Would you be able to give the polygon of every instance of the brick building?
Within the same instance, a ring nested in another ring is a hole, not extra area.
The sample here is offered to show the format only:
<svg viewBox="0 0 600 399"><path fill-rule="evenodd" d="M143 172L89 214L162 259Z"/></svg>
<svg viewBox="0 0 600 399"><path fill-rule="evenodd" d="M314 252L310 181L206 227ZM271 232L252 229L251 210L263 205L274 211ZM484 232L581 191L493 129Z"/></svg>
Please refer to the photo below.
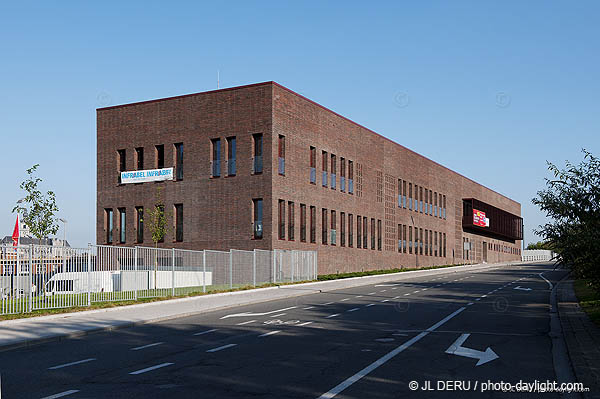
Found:
<svg viewBox="0 0 600 399"><path fill-rule="evenodd" d="M317 250L319 255L319 273L463 263L519 260L522 229L519 203L442 166L274 82L251 85L97 109L97 244L153 246L147 215L157 202L164 202L169 225L165 239L159 246L193 249L294 249ZM169 180L155 182L131 179L139 175L156 176L165 174Z"/></svg>

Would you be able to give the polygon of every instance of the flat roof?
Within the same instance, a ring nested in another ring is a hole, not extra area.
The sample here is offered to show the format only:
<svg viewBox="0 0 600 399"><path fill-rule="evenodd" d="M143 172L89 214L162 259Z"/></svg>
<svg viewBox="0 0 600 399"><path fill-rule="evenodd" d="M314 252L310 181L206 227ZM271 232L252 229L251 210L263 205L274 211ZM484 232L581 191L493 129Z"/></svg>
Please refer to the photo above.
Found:
<svg viewBox="0 0 600 399"><path fill-rule="evenodd" d="M335 115L392 143L404 149L457 175L463 178L481 186L517 204L521 205L519 202L463 175L404 146L366 127L302 95L274 81L266 81L264 82L226 88L206 91L175 96L156 99L97 108L97 111L109 110L139 105L149 104L153 103L202 95L206 94L223 92L267 85L273 85L278 87Z"/></svg>

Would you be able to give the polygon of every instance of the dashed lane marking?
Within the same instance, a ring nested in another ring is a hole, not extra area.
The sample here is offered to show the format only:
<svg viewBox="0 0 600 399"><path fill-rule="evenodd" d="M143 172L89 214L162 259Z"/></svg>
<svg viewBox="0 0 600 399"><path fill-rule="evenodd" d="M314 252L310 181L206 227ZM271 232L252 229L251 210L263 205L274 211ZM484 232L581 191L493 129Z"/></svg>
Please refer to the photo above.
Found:
<svg viewBox="0 0 600 399"><path fill-rule="evenodd" d="M155 342L157 343L153 343L137 347L133 348L130 349L133 351L135 351L144 349L160 345L164 344L164 342Z"/></svg>
<svg viewBox="0 0 600 399"><path fill-rule="evenodd" d="M278 317L285 315L287 314L285 313L281 313L279 314L278 314L270 316L271 317L273 318Z"/></svg>
<svg viewBox="0 0 600 399"><path fill-rule="evenodd" d="M153 366L143 369L128 373L131 375L137 375L145 373L151 371L161 368L169 366L174 364L175 363L166 362L168 363L164 363Z"/></svg>
<svg viewBox="0 0 600 399"><path fill-rule="evenodd" d="M312 321L308 321L300 324L297 325L300 326L305 326L313 323Z"/></svg>
<svg viewBox="0 0 600 399"><path fill-rule="evenodd" d="M249 320L251 321L242 322L237 324L238 326L243 325L249 324L257 321L255 320ZM211 331L210 329L209 332Z"/></svg>
<svg viewBox="0 0 600 399"><path fill-rule="evenodd" d="M275 331L271 331L267 333L262 334L257 337L261 338L259 337L265 337L276 334L282 331L280 330L273 330Z"/></svg>
<svg viewBox="0 0 600 399"><path fill-rule="evenodd" d="M63 368L71 366L85 363L97 360L96 358L87 358L89 359L85 359L78 361L68 363L55 366L48 368L48 370L54 370Z"/></svg>
<svg viewBox="0 0 600 399"><path fill-rule="evenodd" d="M219 351L233 347L237 346L237 344L233 344L227 344L216 348L210 349L205 352L210 353L211 353Z"/></svg>
<svg viewBox="0 0 600 399"><path fill-rule="evenodd" d="M78 390L68 390L66 391L48 396L41 398L44 399L56 399L70 395L81 391Z"/></svg>
<svg viewBox="0 0 600 399"><path fill-rule="evenodd" d="M347 310L347 312L353 312L358 310L361 308L356 307L358 308L355 308Z"/></svg>
<svg viewBox="0 0 600 399"><path fill-rule="evenodd" d="M327 319L339 316L341 314L337 313L335 314L334 314L324 317Z"/></svg>

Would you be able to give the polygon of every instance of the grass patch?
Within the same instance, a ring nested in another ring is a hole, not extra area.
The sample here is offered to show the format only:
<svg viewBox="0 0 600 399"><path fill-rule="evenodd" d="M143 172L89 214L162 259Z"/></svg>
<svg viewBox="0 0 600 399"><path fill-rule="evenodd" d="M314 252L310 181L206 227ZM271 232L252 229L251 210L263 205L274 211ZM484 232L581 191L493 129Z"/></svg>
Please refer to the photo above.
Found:
<svg viewBox="0 0 600 399"><path fill-rule="evenodd" d="M579 279L574 282L575 293L579 301L581 307L588 315L593 322L600 328L600 292L594 290L591 286L588 280Z"/></svg>
<svg viewBox="0 0 600 399"><path fill-rule="evenodd" d="M334 274L320 275L318 277L318 281L324 281L333 280L356 277L370 276L375 275L390 274L410 271L421 270L425 270L438 269L457 266L459 266L455 264L450 265L445 265L431 266L419 268L399 268L379 270L374 270L358 272L338 273Z"/></svg>

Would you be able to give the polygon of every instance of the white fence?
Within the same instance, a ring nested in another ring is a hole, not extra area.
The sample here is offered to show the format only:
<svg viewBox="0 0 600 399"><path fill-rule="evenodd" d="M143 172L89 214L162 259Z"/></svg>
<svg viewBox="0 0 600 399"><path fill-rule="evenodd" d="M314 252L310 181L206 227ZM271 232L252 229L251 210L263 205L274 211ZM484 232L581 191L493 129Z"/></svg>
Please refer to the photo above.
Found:
<svg viewBox="0 0 600 399"><path fill-rule="evenodd" d="M220 251L205 250L201 251L139 247L122 247L95 245L87 248L60 248L45 246L32 245L15 247L0 245L0 314L23 313L41 309L90 306L94 302L115 301L133 301L139 298L173 296L224 290L248 286L258 286L270 283L282 283L313 280L317 278L317 255L316 251L264 250L244 251L240 250Z"/></svg>
<svg viewBox="0 0 600 399"><path fill-rule="evenodd" d="M553 259L555 255L552 251L548 250L522 250L522 261L549 261Z"/></svg>

